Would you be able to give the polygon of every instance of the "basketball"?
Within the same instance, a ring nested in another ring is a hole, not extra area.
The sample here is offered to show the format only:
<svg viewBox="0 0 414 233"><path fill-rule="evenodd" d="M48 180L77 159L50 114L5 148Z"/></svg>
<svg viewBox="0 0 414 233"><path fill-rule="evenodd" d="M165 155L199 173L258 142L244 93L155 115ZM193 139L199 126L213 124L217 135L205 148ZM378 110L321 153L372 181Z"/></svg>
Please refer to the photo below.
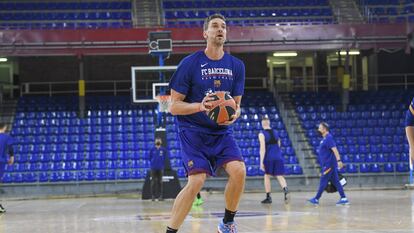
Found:
<svg viewBox="0 0 414 233"><path fill-rule="evenodd" d="M219 124L223 123L229 120L231 120L231 116L233 116L236 112L236 104L234 100L228 93L223 91L215 92L211 97L215 99L208 102L212 103L212 105L211 109L208 113L208 117L212 120Z"/></svg>

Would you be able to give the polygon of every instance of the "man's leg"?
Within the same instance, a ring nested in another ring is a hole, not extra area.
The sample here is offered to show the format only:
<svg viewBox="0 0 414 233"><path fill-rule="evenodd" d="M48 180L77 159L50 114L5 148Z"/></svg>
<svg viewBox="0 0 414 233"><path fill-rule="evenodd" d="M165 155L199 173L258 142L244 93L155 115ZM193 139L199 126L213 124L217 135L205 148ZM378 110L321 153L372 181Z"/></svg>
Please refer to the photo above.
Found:
<svg viewBox="0 0 414 233"><path fill-rule="evenodd" d="M276 176L276 177L282 189L285 189L287 187L287 183L285 178L283 176L280 175Z"/></svg>
<svg viewBox="0 0 414 233"><path fill-rule="evenodd" d="M151 180L150 184L151 194L152 201L153 199L153 202L156 196L155 195L156 189L155 191L156 187L156 174L155 170L151 169L150 174Z"/></svg>
<svg viewBox="0 0 414 233"><path fill-rule="evenodd" d="M264 177L264 183L266 195L266 197L261 203L265 204L269 204L272 203L271 192L271 182L270 178L271 176L267 174L265 174Z"/></svg>
<svg viewBox="0 0 414 233"><path fill-rule="evenodd" d="M280 175L276 176L276 177L284 193L284 198L285 204L288 204L290 201L290 197L287 185L286 179L281 175Z"/></svg>
<svg viewBox="0 0 414 233"><path fill-rule="evenodd" d="M163 170L160 170L159 173L159 187L158 185L160 192L160 197L159 195L160 200L163 200L163 179L162 181L163 174Z"/></svg>
<svg viewBox="0 0 414 233"><path fill-rule="evenodd" d="M327 168L323 173L320 180L320 183L318 191L315 197L318 201L321 198L322 194L324 191L330 179L333 172L333 169L331 168Z"/></svg>
<svg viewBox="0 0 414 233"><path fill-rule="evenodd" d="M171 218L168 225L169 228L177 230L182 224L184 220L189 212L192 206L192 204L197 194L201 189L204 184L206 177L206 173L197 173L199 174L190 175L188 178L188 182L184 188L180 192L175 199L171 214Z"/></svg>
<svg viewBox="0 0 414 233"><path fill-rule="evenodd" d="M331 172L333 172L331 180L332 184L335 186L337 190L340 195L341 198L346 198L342 185L341 186L338 174L338 170L336 169L335 169Z"/></svg>
<svg viewBox="0 0 414 233"><path fill-rule="evenodd" d="M226 186L225 192L226 212L232 212L231 216L225 216L224 223L233 221L232 217L233 218L238 208L239 202L244 190L246 173L246 170L244 162L238 161L232 161L227 163L224 167L229 176L228 182Z"/></svg>

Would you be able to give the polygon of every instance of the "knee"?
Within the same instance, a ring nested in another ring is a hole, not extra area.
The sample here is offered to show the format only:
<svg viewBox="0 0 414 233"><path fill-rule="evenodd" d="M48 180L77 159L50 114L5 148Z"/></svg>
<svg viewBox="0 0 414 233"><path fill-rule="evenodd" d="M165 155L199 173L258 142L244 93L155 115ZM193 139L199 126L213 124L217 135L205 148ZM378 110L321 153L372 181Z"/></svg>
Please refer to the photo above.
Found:
<svg viewBox="0 0 414 233"><path fill-rule="evenodd" d="M244 180L246 176L246 171L245 164L241 162L240 162L232 168L230 174L229 172L229 176L233 179L242 180Z"/></svg>
<svg viewBox="0 0 414 233"><path fill-rule="evenodd" d="M198 193L201 189L203 186L206 179L206 174L198 174L194 175L191 175L189 178L188 183L189 187L192 191L193 192Z"/></svg>

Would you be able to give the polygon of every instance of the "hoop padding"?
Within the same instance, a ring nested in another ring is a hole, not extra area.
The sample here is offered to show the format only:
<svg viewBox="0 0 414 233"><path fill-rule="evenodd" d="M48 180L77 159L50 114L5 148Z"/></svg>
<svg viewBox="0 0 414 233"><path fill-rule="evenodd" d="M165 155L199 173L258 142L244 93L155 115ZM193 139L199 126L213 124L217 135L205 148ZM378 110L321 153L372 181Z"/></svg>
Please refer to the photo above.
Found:
<svg viewBox="0 0 414 233"><path fill-rule="evenodd" d="M169 112L169 108L171 103L171 96L169 95L157 95L156 98L158 102L158 108L160 112L164 112L167 113Z"/></svg>

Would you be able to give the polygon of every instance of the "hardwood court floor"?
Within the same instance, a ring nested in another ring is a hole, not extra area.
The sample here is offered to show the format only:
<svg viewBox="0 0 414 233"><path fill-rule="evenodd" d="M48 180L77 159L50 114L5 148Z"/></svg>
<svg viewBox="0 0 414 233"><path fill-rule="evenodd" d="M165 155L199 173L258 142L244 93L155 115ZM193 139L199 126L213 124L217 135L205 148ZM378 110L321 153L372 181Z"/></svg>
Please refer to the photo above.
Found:
<svg viewBox="0 0 414 233"><path fill-rule="evenodd" d="M263 205L258 202L265 196L260 193L248 193L244 195L237 219L239 233L276 232L293 232L297 233L308 232L317 233L340 232L379 232L383 233L396 232L414 232L414 191L402 190L380 191L347 191L351 203L349 207L338 207L334 205L338 198L337 194L326 194L322 197L320 206L316 207L306 204L306 199L312 197L314 193L297 192L292 194L291 204L285 206L281 201L281 193L273 194L274 203L270 205ZM3 200L7 213L0 215L0 233L56 233L110 233L119 232L138 233L155 232L164 233L171 206L172 200L160 202L142 201L134 197L121 196L117 197L81 198L37 200ZM223 213L223 194L218 193L212 194L202 193L206 202L201 207L193 208L179 232L184 233L215 233L217 224Z"/></svg>

